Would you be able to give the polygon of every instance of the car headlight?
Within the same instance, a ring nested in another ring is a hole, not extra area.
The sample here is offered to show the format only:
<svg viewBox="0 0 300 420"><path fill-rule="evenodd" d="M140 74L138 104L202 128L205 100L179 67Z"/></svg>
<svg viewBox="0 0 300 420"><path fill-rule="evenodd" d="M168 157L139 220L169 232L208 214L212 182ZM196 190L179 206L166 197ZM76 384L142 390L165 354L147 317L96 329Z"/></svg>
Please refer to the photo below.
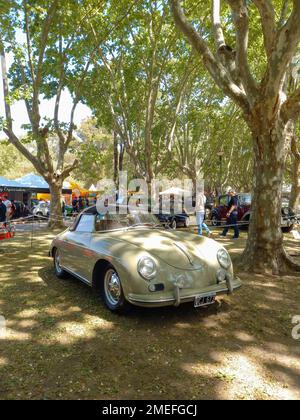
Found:
<svg viewBox="0 0 300 420"><path fill-rule="evenodd" d="M156 264L154 260L152 258L148 257L142 257L139 261L137 267L137 269L139 273L144 279L149 280L150 280L155 277L157 270Z"/></svg>
<svg viewBox="0 0 300 420"><path fill-rule="evenodd" d="M231 264L231 260L229 255L227 251L224 249L219 249L217 253L217 257L218 261L222 268L227 269L229 268Z"/></svg>
<svg viewBox="0 0 300 420"><path fill-rule="evenodd" d="M287 216L289 215L289 208L286 207L282 209L283 214Z"/></svg>

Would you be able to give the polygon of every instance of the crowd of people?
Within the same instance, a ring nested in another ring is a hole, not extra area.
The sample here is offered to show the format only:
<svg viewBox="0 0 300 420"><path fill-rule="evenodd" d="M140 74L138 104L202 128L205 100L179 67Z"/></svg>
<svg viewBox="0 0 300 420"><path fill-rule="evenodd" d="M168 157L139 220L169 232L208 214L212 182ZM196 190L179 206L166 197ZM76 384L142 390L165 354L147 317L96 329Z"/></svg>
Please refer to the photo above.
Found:
<svg viewBox="0 0 300 420"><path fill-rule="evenodd" d="M24 203L16 202L13 200L10 201L5 195L0 198L0 223L5 223L11 220L26 216L31 212ZM228 192L230 199L228 207L227 220L226 226L220 236L226 236L231 226L234 231L234 239L239 238L239 231L237 221L237 206L238 206L236 193L233 189ZM204 229L209 237L211 236L211 232L208 226L205 222L206 213L205 209L207 198L204 192L199 194L198 193L196 205L196 221L198 229L198 233L201 237ZM90 206L89 198L80 196L78 197L74 197L72 201L72 210L74 216L79 213L85 208ZM62 212L65 216L66 210L66 206L64 201L62 201Z"/></svg>
<svg viewBox="0 0 300 420"><path fill-rule="evenodd" d="M73 214L77 214L81 212L84 208L86 208L90 206L90 203L88 197L84 197L80 196L78 197L74 197L72 201ZM63 211L64 213L64 210Z"/></svg>
<svg viewBox="0 0 300 420"><path fill-rule="evenodd" d="M7 196L4 196L0 197L0 222L4 223L5 222L10 220L17 216L17 213L21 212L21 207L17 206L14 200L10 201Z"/></svg>

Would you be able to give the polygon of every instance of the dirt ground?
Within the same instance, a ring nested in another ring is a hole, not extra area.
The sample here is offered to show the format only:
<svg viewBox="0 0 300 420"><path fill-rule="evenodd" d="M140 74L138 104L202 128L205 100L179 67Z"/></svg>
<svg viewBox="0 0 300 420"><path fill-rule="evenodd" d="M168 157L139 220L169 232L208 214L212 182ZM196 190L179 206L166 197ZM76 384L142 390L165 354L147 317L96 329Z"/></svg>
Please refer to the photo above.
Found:
<svg viewBox="0 0 300 420"><path fill-rule="evenodd" d="M117 316L108 311L91 289L74 279L58 280L53 274L51 260L46 256L52 235L45 231L37 232L31 247L30 232L19 233L15 239L0 243L0 314L7 319L7 336L0 338L0 399L239 399L300 399L300 342L292 339L292 318L300 313L300 275L269 278L238 273L243 281L243 288L232 296L222 298L218 303L206 309L195 310L192 305L183 305L179 308L147 309L135 308L126 316ZM234 259L238 257L245 243L245 233L242 238L235 242L225 239L220 240L229 250ZM299 243L287 234L286 245L293 254L300 253Z"/></svg>

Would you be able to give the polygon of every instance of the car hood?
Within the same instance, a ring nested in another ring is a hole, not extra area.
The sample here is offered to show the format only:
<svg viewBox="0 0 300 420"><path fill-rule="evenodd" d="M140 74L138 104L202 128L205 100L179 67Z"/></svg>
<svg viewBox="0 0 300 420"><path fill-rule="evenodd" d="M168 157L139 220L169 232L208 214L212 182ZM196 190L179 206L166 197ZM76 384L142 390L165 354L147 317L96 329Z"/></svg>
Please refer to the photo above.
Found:
<svg viewBox="0 0 300 420"><path fill-rule="evenodd" d="M216 254L220 246L218 243L210 239L206 238L190 233L168 230L146 229L132 229L118 235L118 239L133 245L137 246L145 251L175 268L189 270L199 270L211 262L214 266L217 262Z"/></svg>

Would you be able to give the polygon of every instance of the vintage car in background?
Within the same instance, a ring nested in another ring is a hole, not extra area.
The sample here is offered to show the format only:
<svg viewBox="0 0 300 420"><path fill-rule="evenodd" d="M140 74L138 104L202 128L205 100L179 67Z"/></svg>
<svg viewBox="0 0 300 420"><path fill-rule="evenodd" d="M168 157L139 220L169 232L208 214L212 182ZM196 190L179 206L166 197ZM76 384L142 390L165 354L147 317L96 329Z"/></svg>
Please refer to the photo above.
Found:
<svg viewBox="0 0 300 420"><path fill-rule="evenodd" d="M56 276L62 278L70 274L92 287L100 290L103 299L108 308L113 311L122 311L131 304L146 307L154 307L172 305L177 306L185 302L193 302L195 307L206 306L214 302L216 295L230 293L241 286L241 282L234 274L231 260L227 251L216 241L187 232L165 229L158 223L155 216L139 212L120 214L114 214L109 210L104 214L98 214L96 207L91 207L80 214L72 226L53 240L49 254L53 259Z"/></svg>
<svg viewBox="0 0 300 420"><path fill-rule="evenodd" d="M32 213L35 217L43 219L48 218L50 214L50 204L46 202L40 202L32 208Z"/></svg>
<svg viewBox="0 0 300 420"><path fill-rule="evenodd" d="M157 214L155 214L155 215L159 221L160 222L165 226L169 227L174 230L175 230L180 227L185 227L185 228L189 227L190 223L190 219L188 214L184 213L185 212L178 214L173 214L161 212Z"/></svg>
<svg viewBox="0 0 300 420"><path fill-rule="evenodd" d="M190 217L181 207L180 212L175 212L171 210L172 205L170 201L169 208L165 209L162 205L159 206L159 210L154 213L158 220L163 226L168 227L174 230L178 228L183 227L187 228L190 224ZM127 201L127 205L130 205L130 201L134 207L142 209L146 212L151 213L151 199L149 199L143 195L137 194L132 195ZM170 200L169 196L167 200Z"/></svg>
<svg viewBox="0 0 300 420"><path fill-rule="evenodd" d="M247 229L249 225L251 214L251 194L247 193L237 193L238 199L238 221L241 227ZM211 222L213 226L220 226L221 224L226 222L226 215L228 211L228 205L230 198L228 195L221 195L218 200L218 204L212 209L211 214ZM295 214L288 206L288 202L283 200L282 205L282 215L281 226L283 232L288 232L292 230L295 223L297 223L297 218Z"/></svg>

